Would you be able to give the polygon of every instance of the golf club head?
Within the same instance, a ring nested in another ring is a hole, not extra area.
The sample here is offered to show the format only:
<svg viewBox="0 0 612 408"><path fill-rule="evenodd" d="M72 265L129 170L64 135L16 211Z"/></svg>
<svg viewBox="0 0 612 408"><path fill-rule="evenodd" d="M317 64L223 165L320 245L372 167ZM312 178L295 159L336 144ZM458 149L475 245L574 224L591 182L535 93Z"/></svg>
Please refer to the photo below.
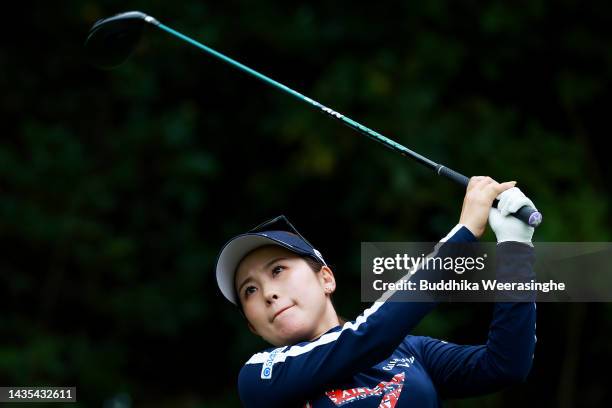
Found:
<svg viewBox="0 0 612 408"><path fill-rule="evenodd" d="M118 14L108 18L98 20L91 28L85 42L85 46L88 59L92 65L104 69L111 69L116 67L125 61L130 55L137 45L142 33L145 22L154 21L156 20L139 11L131 11Z"/></svg>

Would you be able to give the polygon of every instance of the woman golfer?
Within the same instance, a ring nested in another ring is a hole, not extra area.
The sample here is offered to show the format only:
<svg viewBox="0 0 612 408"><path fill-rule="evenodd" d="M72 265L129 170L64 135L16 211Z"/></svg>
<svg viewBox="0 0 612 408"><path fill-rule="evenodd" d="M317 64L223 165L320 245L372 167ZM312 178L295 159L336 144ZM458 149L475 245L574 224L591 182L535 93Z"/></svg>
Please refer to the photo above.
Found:
<svg viewBox="0 0 612 408"><path fill-rule="evenodd" d="M458 345L427 337L409 335L410 331L434 307L436 302L411 302L393 301L399 292L389 291L353 321L344 322L339 319L330 297L336 289L335 277L321 255L284 217L280 216L230 240L220 252L216 267L218 285L224 296L237 306L246 319L250 330L274 346L251 357L241 369L238 380L239 393L242 403L248 407L339 407L355 408L372 407L439 407L443 398L475 396L493 392L523 381L530 370L534 353L536 311L534 302L496 303L486 345ZM435 248L442 252L447 242L473 242L482 236L488 220L497 238L497 257L507 261L498 263L497 268L517 268L531 275L534 261L532 239L533 229L510 215L524 205L534 205L512 182L498 183L488 177L472 177L468 185L459 221ZM497 209L490 208L495 197L501 199Z"/></svg>

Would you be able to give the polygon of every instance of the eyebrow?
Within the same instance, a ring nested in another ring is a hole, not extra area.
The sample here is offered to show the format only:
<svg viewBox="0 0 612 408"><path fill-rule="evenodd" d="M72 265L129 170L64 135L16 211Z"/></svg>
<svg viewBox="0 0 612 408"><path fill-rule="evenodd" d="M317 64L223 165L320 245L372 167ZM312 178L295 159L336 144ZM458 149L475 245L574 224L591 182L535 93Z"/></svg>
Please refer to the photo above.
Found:
<svg viewBox="0 0 612 408"><path fill-rule="evenodd" d="M289 258L283 257L279 257L273 259L264 265L263 269L265 270L275 263L281 260L287 259ZM254 279L250 276L248 276L242 283L239 287L237 291L239 294L241 291L243 286Z"/></svg>

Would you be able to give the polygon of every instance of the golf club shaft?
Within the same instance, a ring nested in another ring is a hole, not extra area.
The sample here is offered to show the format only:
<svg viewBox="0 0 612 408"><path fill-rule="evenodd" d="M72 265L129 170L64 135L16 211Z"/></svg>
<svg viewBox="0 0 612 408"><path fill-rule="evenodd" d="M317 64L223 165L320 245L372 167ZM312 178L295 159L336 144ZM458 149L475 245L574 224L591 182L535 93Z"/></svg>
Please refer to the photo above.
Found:
<svg viewBox="0 0 612 408"><path fill-rule="evenodd" d="M432 169L438 174L446 177L466 187L469 182L469 178L447 167L437 163L411 150L400 144L322 104L246 66L223 54L161 23L149 15L145 21L193 45L207 53L255 77L264 82L293 96L298 99L307 103L364 135L405 156L411 158ZM537 210L529 206L524 206L512 215L531 226L536 227L540 224L542 217ZM493 207L497 207L498 199L493 202Z"/></svg>

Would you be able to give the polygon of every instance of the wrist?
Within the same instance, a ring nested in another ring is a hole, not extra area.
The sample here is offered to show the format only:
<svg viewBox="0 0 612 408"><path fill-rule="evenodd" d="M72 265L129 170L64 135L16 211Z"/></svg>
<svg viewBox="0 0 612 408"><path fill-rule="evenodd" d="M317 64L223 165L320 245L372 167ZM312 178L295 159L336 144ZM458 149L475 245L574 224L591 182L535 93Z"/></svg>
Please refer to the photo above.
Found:
<svg viewBox="0 0 612 408"><path fill-rule="evenodd" d="M527 227L529 228L519 229L520 230L512 229L500 230L494 231L497 239L497 243L506 242L514 242L527 243L531 244L533 233L533 227Z"/></svg>
<svg viewBox="0 0 612 408"><path fill-rule="evenodd" d="M529 241L514 239L508 239L500 240L498 239L497 243L498 245L504 243L515 243L527 245L533 247L534 247L533 243L529 240Z"/></svg>
<svg viewBox="0 0 612 408"><path fill-rule="evenodd" d="M533 248L534 248L534 244L530 241L529 242L521 241L498 241L497 246L500 247L508 246L512 247L512 246L516 247L518 245L519 247L526 246Z"/></svg>
<svg viewBox="0 0 612 408"><path fill-rule="evenodd" d="M465 227L478 239L480 239L484 232L484 228L480 227L477 227L472 224L468 222L463 222L460 219L459 224Z"/></svg>

